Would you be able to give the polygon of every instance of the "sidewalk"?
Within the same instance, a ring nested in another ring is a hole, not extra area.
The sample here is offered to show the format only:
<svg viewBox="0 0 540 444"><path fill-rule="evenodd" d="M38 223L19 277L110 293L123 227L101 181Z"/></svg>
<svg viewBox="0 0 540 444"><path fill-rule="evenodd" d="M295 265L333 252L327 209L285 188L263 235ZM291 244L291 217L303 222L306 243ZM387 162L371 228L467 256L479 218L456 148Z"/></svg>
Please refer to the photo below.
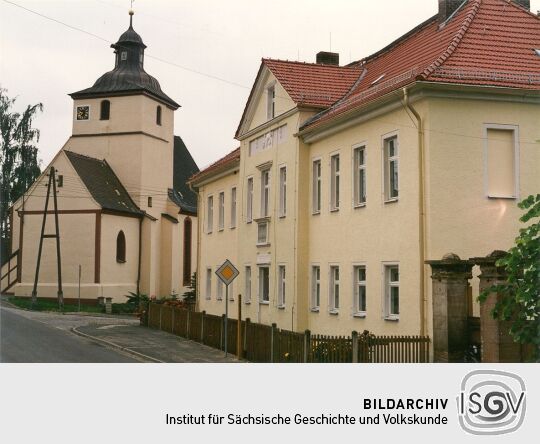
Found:
<svg viewBox="0 0 540 444"><path fill-rule="evenodd" d="M76 327L71 330L75 333L84 336L109 346L123 350L147 361L154 362L177 363L240 363L233 354L225 358L224 352L165 332L135 325L110 324L112 325L89 325Z"/></svg>

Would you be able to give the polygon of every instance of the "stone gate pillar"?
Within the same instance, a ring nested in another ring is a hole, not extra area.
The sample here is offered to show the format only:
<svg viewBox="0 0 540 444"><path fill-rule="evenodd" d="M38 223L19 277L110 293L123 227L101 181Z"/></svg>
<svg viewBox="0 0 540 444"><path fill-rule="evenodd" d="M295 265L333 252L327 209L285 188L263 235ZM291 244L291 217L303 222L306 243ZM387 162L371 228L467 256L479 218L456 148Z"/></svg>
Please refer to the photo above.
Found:
<svg viewBox="0 0 540 444"><path fill-rule="evenodd" d="M434 362L463 362L468 343L468 281L472 276L473 261L462 260L456 255L451 253L445 255L442 260L425 261L431 266L432 272L433 333Z"/></svg>
<svg viewBox="0 0 540 444"><path fill-rule="evenodd" d="M509 333L511 321L502 321L492 318L491 312L501 296L496 293L490 293L484 303L480 305L481 341L482 344L481 349L483 363L507 362L521 362L521 345L514 342ZM483 258L472 258L475 264L480 266L481 273L479 277L480 281L479 286L480 293L492 286L506 282L507 278L507 274L504 268L496 266L496 261L508 254L503 251L496 251Z"/></svg>

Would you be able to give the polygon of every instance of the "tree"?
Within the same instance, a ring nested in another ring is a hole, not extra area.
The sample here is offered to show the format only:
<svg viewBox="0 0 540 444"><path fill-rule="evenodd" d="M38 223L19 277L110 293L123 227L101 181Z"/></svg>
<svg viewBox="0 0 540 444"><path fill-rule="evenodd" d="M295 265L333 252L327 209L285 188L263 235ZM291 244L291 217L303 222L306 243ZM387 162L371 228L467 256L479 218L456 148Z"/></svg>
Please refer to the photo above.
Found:
<svg viewBox="0 0 540 444"><path fill-rule="evenodd" d="M197 274L198 273L194 272L191 277L190 284L188 287L190 290L184 293L183 296L183 300L187 303L191 304L195 303L196 299L197 278Z"/></svg>
<svg viewBox="0 0 540 444"><path fill-rule="evenodd" d="M1 133L0 150L0 222L1 246L2 256L7 250L10 230L9 207L26 192L29 187L41 173L37 156L38 149L36 145L39 140L40 131L32 126L32 121L38 111L41 112L43 108L42 104L28 105L23 114L12 111L16 99L7 97L7 90L0 88L0 129Z"/></svg>
<svg viewBox="0 0 540 444"><path fill-rule="evenodd" d="M481 302L485 301L490 293L497 293L501 295L492 312L492 316L497 319L511 322L510 334L516 342L534 345L535 359L540 361L540 194L535 196L531 195L518 204L519 208L525 210L525 214L519 220L529 225L519 230L519 235L515 240L515 246L511 248L506 256L498 260L497 265L504 268L508 274L508 282L490 287L478 297Z"/></svg>

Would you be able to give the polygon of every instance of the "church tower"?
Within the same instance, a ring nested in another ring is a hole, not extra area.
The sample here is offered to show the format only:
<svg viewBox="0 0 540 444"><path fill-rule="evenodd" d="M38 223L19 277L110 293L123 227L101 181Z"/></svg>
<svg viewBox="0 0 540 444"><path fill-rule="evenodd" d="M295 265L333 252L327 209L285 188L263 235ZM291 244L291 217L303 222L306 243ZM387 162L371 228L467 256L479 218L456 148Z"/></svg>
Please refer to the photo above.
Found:
<svg viewBox="0 0 540 444"><path fill-rule="evenodd" d="M178 104L163 92L158 81L144 70L145 45L141 37L133 28L133 12L130 10L130 26L113 46L115 59L114 69L104 74L89 88L70 94L74 101L73 112L73 133L64 149L107 161L126 188L138 206L152 216L160 215L166 202L167 190L173 187L174 111L179 108ZM158 195L163 198L155 199Z"/></svg>

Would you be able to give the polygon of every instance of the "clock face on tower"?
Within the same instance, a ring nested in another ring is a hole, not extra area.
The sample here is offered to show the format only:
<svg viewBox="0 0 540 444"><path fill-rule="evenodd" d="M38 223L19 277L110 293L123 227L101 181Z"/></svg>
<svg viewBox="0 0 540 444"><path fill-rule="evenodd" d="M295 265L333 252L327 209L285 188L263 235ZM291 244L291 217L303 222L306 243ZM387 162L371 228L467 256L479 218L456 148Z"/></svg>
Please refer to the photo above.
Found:
<svg viewBox="0 0 540 444"><path fill-rule="evenodd" d="M79 120L88 120L89 118L89 106L85 105L87 106L77 106L76 113L76 119Z"/></svg>

